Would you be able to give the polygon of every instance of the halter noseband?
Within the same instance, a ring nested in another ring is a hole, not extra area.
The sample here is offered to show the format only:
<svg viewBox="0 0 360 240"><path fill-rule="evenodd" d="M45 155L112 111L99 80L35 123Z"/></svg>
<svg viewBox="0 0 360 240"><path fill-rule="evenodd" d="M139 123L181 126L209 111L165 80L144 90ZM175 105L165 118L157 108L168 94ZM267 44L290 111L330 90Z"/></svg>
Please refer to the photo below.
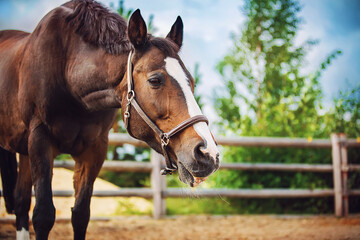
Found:
<svg viewBox="0 0 360 240"><path fill-rule="evenodd" d="M135 94L133 86L132 69L132 65L131 61L133 52L131 50L128 57L127 68L127 84L128 88L127 95L127 103L124 115L125 128L129 131L128 127L129 123L131 104L139 115L146 123L159 137L161 141L161 146L163 153L165 159L166 165L165 169L160 170L162 175L172 174L178 168L176 163L170 158L167 151L167 147L169 143L171 137L182 131L188 127L196 123L201 122L206 122L208 125L208 119L203 115L197 115L190 118L182 122L171 130L169 132L165 133L152 121L142 109L139 105L135 98Z"/></svg>

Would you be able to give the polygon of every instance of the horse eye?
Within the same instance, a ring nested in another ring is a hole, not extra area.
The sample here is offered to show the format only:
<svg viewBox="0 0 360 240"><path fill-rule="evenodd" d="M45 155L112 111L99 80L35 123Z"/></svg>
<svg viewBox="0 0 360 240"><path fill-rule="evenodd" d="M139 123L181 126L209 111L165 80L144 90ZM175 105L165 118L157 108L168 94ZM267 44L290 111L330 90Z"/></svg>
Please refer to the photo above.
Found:
<svg viewBox="0 0 360 240"><path fill-rule="evenodd" d="M148 79L148 81L152 87L160 87L162 85L163 81L159 78L152 78Z"/></svg>

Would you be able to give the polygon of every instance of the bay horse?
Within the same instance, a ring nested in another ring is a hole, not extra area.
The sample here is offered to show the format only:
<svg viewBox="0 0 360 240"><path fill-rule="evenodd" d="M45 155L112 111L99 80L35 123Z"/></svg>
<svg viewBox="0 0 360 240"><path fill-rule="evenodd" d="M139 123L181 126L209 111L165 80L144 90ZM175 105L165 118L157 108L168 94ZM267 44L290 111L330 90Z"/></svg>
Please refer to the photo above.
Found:
<svg viewBox="0 0 360 240"><path fill-rule="evenodd" d="M34 186L36 202L32 219L36 239L47 239L55 221L55 210L52 198L52 177L53 159L60 153L70 154L75 161L74 178L75 199L71 220L74 232L74 239L84 239L90 216L90 203L94 182L104 161L107 151L109 131L119 108L123 109L122 116L130 135L147 143L152 148L165 156L167 166L162 174L171 173L178 169L180 180L194 187L219 168L219 154L216 144L208 127L207 122L193 96L194 81L178 55L183 39L183 23L180 17L177 18L166 38L154 37L147 33L146 25L138 9L133 13L128 23L119 15L111 12L100 4L92 0L72 0L49 12L39 23L32 33L13 30L0 31L0 163L6 209L10 213L16 214L17 239L29 239L29 213L32 184ZM17 172L16 152L19 154L19 167Z"/></svg>

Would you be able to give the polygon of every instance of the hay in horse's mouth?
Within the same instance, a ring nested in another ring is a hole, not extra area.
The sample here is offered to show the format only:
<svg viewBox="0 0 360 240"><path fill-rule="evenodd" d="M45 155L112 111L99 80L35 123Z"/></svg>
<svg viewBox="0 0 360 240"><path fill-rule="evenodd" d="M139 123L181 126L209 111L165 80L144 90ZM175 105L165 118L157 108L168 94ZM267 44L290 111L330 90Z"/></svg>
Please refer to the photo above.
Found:
<svg viewBox="0 0 360 240"><path fill-rule="evenodd" d="M193 187L196 187L200 185L200 184L208 179L208 177L194 177Z"/></svg>

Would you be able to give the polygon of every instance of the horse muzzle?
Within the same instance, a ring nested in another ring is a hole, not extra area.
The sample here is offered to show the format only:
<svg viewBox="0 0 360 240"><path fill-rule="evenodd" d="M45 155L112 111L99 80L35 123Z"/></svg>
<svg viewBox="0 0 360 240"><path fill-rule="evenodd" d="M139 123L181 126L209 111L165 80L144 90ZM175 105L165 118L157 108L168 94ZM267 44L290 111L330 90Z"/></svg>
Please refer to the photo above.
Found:
<svg viewBox="0 0 360 240"><path fill-rule="evenodd" d="M191 187L195 187L199 185L203 182L213 173L219 168L219 153L217 149L216 150L212 149L208 149L204 143L205 142L200 142L202 143L197 144L193 150L191 154L187 155L185 150L181 152L178 156L178 165L179 177L181 181L191 186Z"/></svg>

